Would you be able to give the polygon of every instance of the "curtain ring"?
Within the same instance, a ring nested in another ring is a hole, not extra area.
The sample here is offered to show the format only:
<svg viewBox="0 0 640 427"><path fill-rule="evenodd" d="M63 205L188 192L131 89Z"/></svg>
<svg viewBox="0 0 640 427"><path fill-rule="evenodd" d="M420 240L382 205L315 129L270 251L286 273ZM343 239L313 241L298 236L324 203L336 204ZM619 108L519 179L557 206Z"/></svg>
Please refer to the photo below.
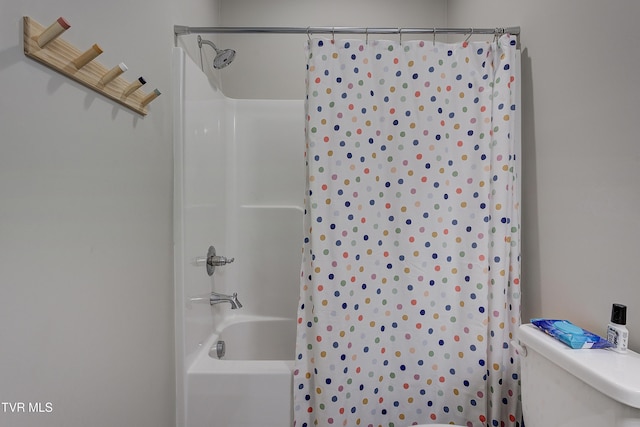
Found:
<svg viewBox="0 0 640 427"><path fill-rule="evenodd" d="M437 30L434 26L433 31L433 46L435 46L436 40L436 34Z"/></svg>
<svg viewBox="0 0 640 427"><path fill-rule="evenodd" d="M310 27L307 27L307 32L308 40L311 41L310 32Z"/></svg>
<svg viewBox="0 0 640 427"><path fill-rule="evenodd" d="M335 43L335 27L332 27L332 42Z"/></svg>
<svg viewBox="0 0 640 427"><path fill-rule="evenodd" d="M473 34L474 32L474 28L470 28L470 32L466 39L465 38L464 43L467 43Z"/></svg>
<svg viewBox="0 0 640 427"><path fill-rule="evenodd" d="M368 39L369 37L368 28L369 27L365 28L365 42L368 46Z"/></svg>
<svg viewBox="0 0 640 427"><path fill-rule="evenodd" d="M398 28L399 40L399 44L402 45L402 29L400 28Z"/></svg>

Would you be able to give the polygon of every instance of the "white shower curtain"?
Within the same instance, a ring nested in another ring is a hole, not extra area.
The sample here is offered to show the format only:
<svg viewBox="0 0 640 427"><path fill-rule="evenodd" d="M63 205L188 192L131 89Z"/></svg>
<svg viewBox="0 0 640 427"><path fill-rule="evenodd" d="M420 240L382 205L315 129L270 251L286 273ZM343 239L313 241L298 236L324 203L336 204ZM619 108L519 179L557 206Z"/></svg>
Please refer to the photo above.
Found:
<svg viewBox="0 0 640 427"><path fill-rule="evenodd" d="M307 140L307 194L294 389L295 427L358 426L402 427L420 423L452 423L468 426L515 426L519 424L519 366L510 342L520 322L520 236L518 177L515 143L515 38L507 35L493 41L449 44L427 41L373 41L312 39L308 43Z"/></svg>

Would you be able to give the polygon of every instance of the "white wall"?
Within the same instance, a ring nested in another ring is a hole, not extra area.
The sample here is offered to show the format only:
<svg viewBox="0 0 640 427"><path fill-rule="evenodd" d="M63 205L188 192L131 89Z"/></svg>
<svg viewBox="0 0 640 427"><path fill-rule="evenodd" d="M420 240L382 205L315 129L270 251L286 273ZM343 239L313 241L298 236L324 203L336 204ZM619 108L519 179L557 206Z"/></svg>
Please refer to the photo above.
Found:
<svg viewBox="0 0 640 427"><path fill-rule="evenodd" d="M274 0L270 1L252 0L221 0L220 18L224 26L283 26L306 27L310 26L417 27L445 26L446 22L446 0L404 0L400 1L378 0ZM220 48L233 48L238 52L233 64L219 72L222 79L222 88L226 95L235 98L303 99L305 95L306 60L304 50L308 35L289 35L265 34L236 35L207 36L213 40L217 40ZM342 38L358 38L353 35L343 35ZM318 35L326 38L331 35Z"/></svg>
<svg viewBox="0 0 640 427"><path fill-rule="evenodd" d="M449 0L449 24L454 25L521 25L523 54L523 240L523 288L524 320L534 317L564 317L596 333L605 334L612 302L627 303L631 348L640 351L640 263L636 260L640 253L640 190L640 144L638 140L638 115L640 111L640 85L636 84L639 65L637 21L640 16L640 2L633 0L598 1L594 0L555 1L551 0Z"/></svg>
<svg viewBox="0 0 640 427"><path fill-rule="evenodd" d="M217 14L217 2L194 0L189 2L130 0L99 1L67 0L45 2L29 0L0 0L0 289L0 402L25 403L27 412L11 414L8 404L0 406L0 425L15 427L30 426L105 427L119 426L164 427L175 426L172 249L172 163L170 61L174 24L210 25ZM125 61L130 70L123 76L131 81L141 75L148 79L147 91L157 87L163 95L152 103L145 119L23 56L21 22L25 14L46 25L63 15L73 27L62 37L80 48L97 43L105 50L99 61L110 66ZM42 403L45 413L28 413L28 403Z"/></svg>

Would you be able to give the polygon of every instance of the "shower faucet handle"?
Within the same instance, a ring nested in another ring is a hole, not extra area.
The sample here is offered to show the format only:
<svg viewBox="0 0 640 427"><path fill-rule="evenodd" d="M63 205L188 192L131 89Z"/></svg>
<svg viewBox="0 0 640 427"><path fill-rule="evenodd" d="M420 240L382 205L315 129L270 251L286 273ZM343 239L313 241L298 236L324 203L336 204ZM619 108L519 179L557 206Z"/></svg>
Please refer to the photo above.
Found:
<svg viewBox="0 0 640 427"><path fill-rule="evenodd" d="M219 256L216 254L216 250L214 246L210 246L206 257L200 257L196 258L195 263L197 265L205 265L207 270L208 275L211 276L214 274L216 266L223 266L230 263L234 262L235 258L228 258L224 256Z"/></svg>
<svg viewBox="0 0 640 427"><path fill-rule="evenodd" d="M229 258L222 256L212 256L207 260L207 264L209 264L215 266L223 266L230 263L234 262L235 258Z"/></svg>

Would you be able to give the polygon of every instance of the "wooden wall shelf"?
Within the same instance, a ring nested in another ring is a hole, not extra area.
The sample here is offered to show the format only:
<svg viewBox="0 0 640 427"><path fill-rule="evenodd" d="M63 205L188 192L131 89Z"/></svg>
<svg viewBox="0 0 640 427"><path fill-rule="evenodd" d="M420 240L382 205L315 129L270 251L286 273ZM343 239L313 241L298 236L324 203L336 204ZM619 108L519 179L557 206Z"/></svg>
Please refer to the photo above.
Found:
<svg viewBox="0 0 640 427"><path fill-rule="evenodd" d="M130 83L118 75L127 69L124 64L108 69L94 59L103 51L96 43L86 51L81 51L58 36L70 26L61 18L49 27L45 28L35 20L24 16L24 51L25 55L126 107L144 116L147 112L147 105L161 93L156 89L148 94L139 89L146 81L141 77Z"/></svg>

